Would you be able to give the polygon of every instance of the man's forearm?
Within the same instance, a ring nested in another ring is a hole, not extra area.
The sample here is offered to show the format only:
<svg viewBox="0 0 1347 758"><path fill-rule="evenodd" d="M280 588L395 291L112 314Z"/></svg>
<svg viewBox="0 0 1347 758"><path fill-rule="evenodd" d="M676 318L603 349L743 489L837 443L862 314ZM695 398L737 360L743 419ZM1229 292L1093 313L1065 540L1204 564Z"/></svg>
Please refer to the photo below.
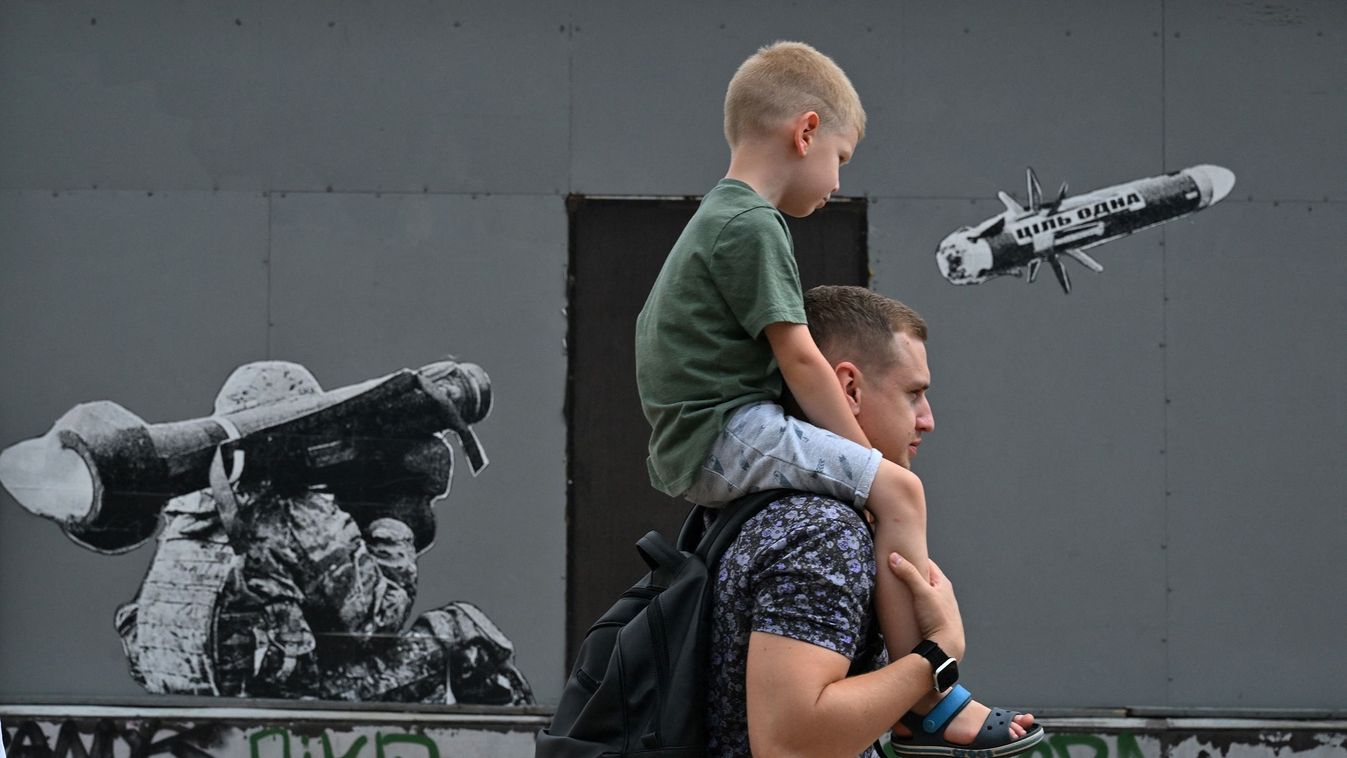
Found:
<svg viewBox="0 0 1347 758"><path fill-rule="evenodd" d="M916 655L904 656L880 670L847 678L845 657L807 643L755 632L750 640L747 705L750 745L756 756L857 756L932 689L930 663Z"/></svg>

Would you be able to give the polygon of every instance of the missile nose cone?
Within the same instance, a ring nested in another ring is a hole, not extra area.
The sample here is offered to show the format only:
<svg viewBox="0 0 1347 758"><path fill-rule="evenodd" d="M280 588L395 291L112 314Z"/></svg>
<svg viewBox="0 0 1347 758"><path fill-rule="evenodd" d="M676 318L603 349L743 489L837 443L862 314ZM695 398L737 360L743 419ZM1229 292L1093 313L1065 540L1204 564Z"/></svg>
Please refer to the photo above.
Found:
<svg viewBox="0 0 1347 758"><path fill-rule="evenodd" d="M1187 168L1183 171L1190 175L1198 185L1202 195L1203 207L1213 205L1221 200L1229 194L1235 183L1235 175L1229 170L1223 167L1207 164Z"/></svg>
<svg viewBox="0 0 1347 758"><path fill-rule="evenodd" d="M950 270L950 259L949 261L950 252L946 243L942 243L936 254L937 267L940 273L944 278L949 279L951 275Z"/></svg>

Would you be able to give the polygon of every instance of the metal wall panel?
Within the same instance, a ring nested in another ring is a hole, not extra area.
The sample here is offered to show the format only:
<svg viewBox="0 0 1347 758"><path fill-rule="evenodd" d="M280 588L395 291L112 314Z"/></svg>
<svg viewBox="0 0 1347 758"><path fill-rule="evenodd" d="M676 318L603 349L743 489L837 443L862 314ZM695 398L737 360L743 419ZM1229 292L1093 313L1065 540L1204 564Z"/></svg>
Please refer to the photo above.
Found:
<svg viewBox="0 0 1347 758"><path fill-rule="evenodd" d="M817 6L775 3L763 0L741 3L631 3L604 0L576 5L573 62L573 187L578 193L682 195L702 195L723 175L730 155L723 136L722 108L726 85L739 64L761 46L779 39L806 39L833 57L862 86L860 77L888 71L883 53L897 45L897 39L873 30L876 24L901 14L900 5L880 2L850 3L846 12L828 12L823 19ZM841 195L860 196L871 189L854 183L850 168L843 174ZM866 141L864 154L871 160L888 153L889 148Z"/></svg>
<svg viewBox="0 0 1347 758"><path fill-rule="evenodd" d="M906 5L887 60L857 84L863 97L881 105L866 146L871 155L858 158L854 171L871 194L916 197L993 197L996 190L1022 186L1023 166L1035 166L1050 192L1064 179L1079 190L1112 184L1159 170L1163 122L1160 2L1077 3L1046 1L1027 3L962 2Z"/></svg>
<svg viewBox="0 0 1347 758"><path fill-rule="evenodd" d="M1284 3L1223 1L1219 2L1168 2L1165 6L1165 155L1169 168L1205 162L1227 165L1239 176L1235 196L1263 200L1347 200L1347 84L1343 84L1347 52L1347 4L1331 0Z"/></svg>
<svg viewBox="0 0 1347 758"><path fill-rule="evenodd" d="M152 423L209 415L216 388L238 364L266 354L266 198L252 193L0 192L0 365L6 380L0 398L0 448L46 433L54 420L78 403L108 398ZM78 548L53 524L23 511L5 491L0 492L0 695L103 695L135 693L112 621L116 607L136 595L152 547L112 558Z"/></svg>
<svg viewBox="0 0 1347 758"><path fill-rule="evenodd" d="M242 3L224 5L147 2L114 5L6 2L0 33L0 145L0 185L6 188L263 189L394 190L456 192L564 192L567 182L568 9L521 1L482 3Z"/></svg>
<svg viewBox="0 0 1347 758"><path fill-rule="evenodd" d="M878 199L871 210L871 247L876 290L916 307L928 322L935 431L927 435L914 467L927 486L930 552L957 584L969 639L968 683L983 700L1071 707L1164 702L1165 582L1163 476L1163 263L1158 234L1121 241L1099 252L1107 271L1098 277L1074 265L1076 287L1065 297L1049 274L1032 286L1008 277L972 287L956 287L943 281L933 261L936 243L956 227L991 215L1000 204L947 200Z"/></svg>
<svg viewBox="0 0 1347 758"><path fill-rule="evenodd" d="M564 450L566 214L563 199L549 196L468 197L464 196L293 194L276 198L273 224L272 356L304 363L325 386L335 387L406 367L418 367L449 355L481 365L491 376L494 405L491 415L475 428L492 463L474 479L462 455L457 456L451 494L437 505L437 542L419 561L418 611L461 599L478 604L516 645L519 665L544 701L559 692L564 632L565 473Z"/></svg>
<svg viewBox="0 0 1347 758"><path fill-rule="evenodd" d="M761 3L707 4L692 12L685 4L643 5L599 1L578 6L574 47L574 186L577 192L648 194L701 194L724 172L729 153L721 135L721 108L726 85L738 64L760 46L778 39L803 39L829 54L847 71L866 105L870 125L853 163L841 174L843 195L930 197L992 196L1032 163L1054 184L1065 178L1078 187L1103 185L1132 178L1118 173L1120 166L1161 170L1163 123L1160 3L852 3L822 23L815 7Z"/></svg>
<svg viewBox="0 0 1347 758"><path fill-rule="evenodd" d="M1242 203L1216 223L1185 224L1166 234L1170 280L1168 415L1172 599L1170 605L1172 700L1176 705L1322 707L1347 702L1342 643L1347 624L1347 607L1342 603L1347 551L1347 469L1342 462L1347 449L1347 351L1344 346L1347 303L1342 290L1347 271L1341 240L1347 235L1347 205L1290 203Z"/></svg>

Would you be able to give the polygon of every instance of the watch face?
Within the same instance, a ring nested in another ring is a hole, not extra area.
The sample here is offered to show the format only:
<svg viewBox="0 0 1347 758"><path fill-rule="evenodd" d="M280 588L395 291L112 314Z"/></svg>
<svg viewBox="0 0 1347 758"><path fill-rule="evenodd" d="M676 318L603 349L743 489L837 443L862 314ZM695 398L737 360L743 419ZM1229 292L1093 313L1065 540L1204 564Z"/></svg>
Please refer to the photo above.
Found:
<svg viewBox="0 0 1347 758"><path fill-rule="evenodd" d="M954 658L950 658L936 670L934 674L935 687L937 691L944 692L957 683L959 674L958 669L957 662Z"/></svg>

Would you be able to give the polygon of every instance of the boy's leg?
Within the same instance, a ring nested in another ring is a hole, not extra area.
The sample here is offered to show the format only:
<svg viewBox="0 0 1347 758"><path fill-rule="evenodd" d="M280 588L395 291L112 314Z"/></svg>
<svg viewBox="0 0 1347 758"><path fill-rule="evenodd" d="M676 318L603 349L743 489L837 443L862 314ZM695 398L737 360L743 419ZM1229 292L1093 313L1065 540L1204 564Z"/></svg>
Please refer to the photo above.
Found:
<svg viewBox="0 0 1347 758"><path fill-rule="evenodd" d="M891 660L907 655L922 639L913 611L913 597L905 583L887 569L887 555L896 551L923 575L928 574L927 522L924 492L921 481L910 471L888 460L880 463L865 506L873 518L876 567L876 610Z"/></svg>
<svg viewBox="0 0 1347 758"><path fill-rule="evenodd" d="M882 460L865 506L873 516L876 570L875 607L890 659L895 660L909 654L922 638L916 622L911 591L887 567L888 554L896 552L909 561L925 576L930 569L926 538L926 506L923 486L919 478L910 471L888 460ZM974 700L955 717L945 732L946 739L957 744L971 743L991 709ZM1033 722L1032 717L1019 716L1011 727L1011 734L1014 739L1022 738ZM914 711L925 714L943 698L933 691L916 704ZM900 724L894 728L904 735L907 730Z"/></svg>
<svg viewBox="0 0 1347 758"><path fill-rule="evenodd" d="M693 503L717 509L742 496L769 489L787 489L829 496L850 504L864 499L863 490L858 491L861 482L870 483L881 458L878 453L799 419L786 415L779 404L760 402L739 408L727 420L725 428L713 442L701 469L689 489L681 495Z"/></svg>

